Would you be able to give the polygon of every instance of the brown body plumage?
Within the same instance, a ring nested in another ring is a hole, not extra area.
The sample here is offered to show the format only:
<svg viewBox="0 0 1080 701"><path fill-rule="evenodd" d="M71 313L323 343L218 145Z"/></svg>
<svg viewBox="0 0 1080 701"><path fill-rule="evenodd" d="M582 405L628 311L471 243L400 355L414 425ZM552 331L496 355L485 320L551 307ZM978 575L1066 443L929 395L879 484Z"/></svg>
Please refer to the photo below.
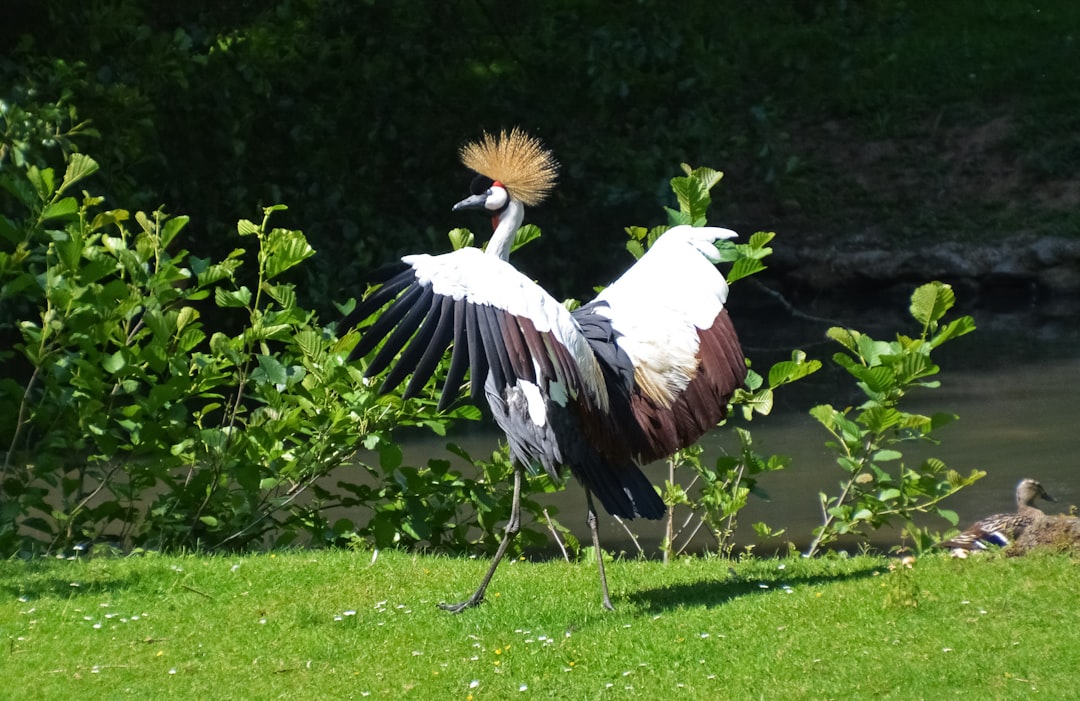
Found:
<svg viewBox="0 0 1080 701"><path fill-rule="evenodd" d="M1045 518L1045 514L1033 504L1039 497L1048 501L1054 501L1039 482L1033 479L1025 478L1018 483L1016 491L1017 512L996 514L977 521L960 534L948 540L938 543L938 547L949 548L955 557L966 557L968 552L986 550L993 546L1002 547L1009 546L1029 528L1037 519Z"/></svg>

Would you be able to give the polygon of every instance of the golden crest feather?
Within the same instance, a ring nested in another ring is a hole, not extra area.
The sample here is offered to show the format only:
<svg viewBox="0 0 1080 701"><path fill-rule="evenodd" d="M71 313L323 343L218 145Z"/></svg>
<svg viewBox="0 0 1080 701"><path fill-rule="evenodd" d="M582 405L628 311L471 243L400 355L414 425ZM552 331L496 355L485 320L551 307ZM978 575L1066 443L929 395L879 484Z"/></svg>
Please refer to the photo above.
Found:
<svg viewBox="0 0 1080 701"><path fill-rule="evenodd" d="M485 132L480 140L466 144L459 151L459 157L467 168L501 183L512 197L529 206L540 204L547 196L555 185L559 164L539 139L529 135L515 126L509 133L502 129L497 137Z"/></svg>

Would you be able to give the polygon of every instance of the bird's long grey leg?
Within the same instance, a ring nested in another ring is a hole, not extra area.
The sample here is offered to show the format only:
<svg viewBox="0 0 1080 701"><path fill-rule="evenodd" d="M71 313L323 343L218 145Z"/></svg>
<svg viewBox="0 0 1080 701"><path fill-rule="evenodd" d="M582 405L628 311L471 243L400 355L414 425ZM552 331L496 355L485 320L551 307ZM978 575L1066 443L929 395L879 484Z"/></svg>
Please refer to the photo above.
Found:
<svg viewBox="0 0 1080 701"><path fill-rule="evenodd" d="M523 468L515 463L511 515L505 527L503 538L485 575L476 591L465 601L455 604L440 603L439 607L452 613L459 613L467 609L478 605L483 602L486 589L507 549L520 529L520 499Z"/></svg>
<svg viewBox="0 0 1080 701"><path fill-rule="evenodd" d="M590 490L585 489L588 513L587 520L597 558L602 598L602 608L613 611L614 608L610 600L603 559L603 555L600 547L598 531L598 518L594 507Z"/></svg>

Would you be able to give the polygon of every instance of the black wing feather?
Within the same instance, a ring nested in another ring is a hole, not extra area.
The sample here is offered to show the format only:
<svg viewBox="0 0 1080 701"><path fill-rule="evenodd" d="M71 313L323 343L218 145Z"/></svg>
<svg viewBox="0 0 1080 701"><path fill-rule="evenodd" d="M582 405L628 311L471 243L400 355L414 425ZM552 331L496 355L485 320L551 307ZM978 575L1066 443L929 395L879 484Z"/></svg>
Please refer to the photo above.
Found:
<svg viewBox="0 0 1080 701"><path fill-rule="evenodd" d="M443 386L438 409L442 411L448 408L459 395L465 374L469 367L469 349L465 319L466 303L463 299L454 302L453 325L453 349L450 364Z"/></svg>
<svg viewBox="0 0 1080 701"><path fill-rule="evenodd" d="M453 299L449 297L437 296L433 302L431 314L411 344L407 354L417 355L422 354L415 362L415 369L403 396L409 398L417 395L431 377L454 337L454 315L452 311ZM406 364L406 358L404 354L398 364ZM407 365L413 365L414 361L410 358ZM430 324L432 328L430 332L425 331ZM417 347L417 352L413 353L413 347Z"/></svg>
<svg viewBox="0 0 1080 701"><path fill-rule="evenodd" d="M442 305L442 297L438 295L432 295L431 302L421 325L391 369L384 381L383 385L384 391L390 391L397 387L410 372L414 372L421 357L431 352L431 344L440 320ZM419 381L419 387L417 391L423 387L430 375L417 380L414 376L408 387L412 387ZM408 398L416 395L406 391L402 398ZM440 353L445 350L445 346L441 346Z"/></svg>
<svg viewBox="0 0 1080 701"><path fill-rule="evenodd" d="M414 271L402 262L392 267L400 271L364 298L358 301L356 307L343 320L341 325L345 328L351 328L357 325L395 297L403 290L415 281ZM405 266L404 270L400 269Z"/></svg>
<svg viewBox="0 0 1080 701"><path fill-rule="evenodd" d="M434 292L429 286L419 288L421 293L416 296L411 306L394 329L365 372L366 376L371 377L383 371L391 362L404 345L415 332L422 321L430 305ZM389 389L384 385L381 392L385 392Z"/></svg>
<svg viewBox="0 0 1080 701"><path fill-rule="evenodd" d="M477 402L483 393L483 384L488 372L489 366L483 343L478 316L479 312L477 306L468 303L465 316L467 345L469 354L469 362L471 382L471 390L470 395L473 402Z"/></svg>
<svg viewBox="0 0 1080 701"><path fill-rule="evenodd" d="M366 356L394 327L410 310L417 299L423 294L424 288L418 284L410 287L387 308L372 325L365 330L363 336L350 353L349 360ZM380 294L385 288L381 288L370 297L364 300L364 306L373 297ZM379 307L375 305L371 311L359 318L361 320Z"/></svg>

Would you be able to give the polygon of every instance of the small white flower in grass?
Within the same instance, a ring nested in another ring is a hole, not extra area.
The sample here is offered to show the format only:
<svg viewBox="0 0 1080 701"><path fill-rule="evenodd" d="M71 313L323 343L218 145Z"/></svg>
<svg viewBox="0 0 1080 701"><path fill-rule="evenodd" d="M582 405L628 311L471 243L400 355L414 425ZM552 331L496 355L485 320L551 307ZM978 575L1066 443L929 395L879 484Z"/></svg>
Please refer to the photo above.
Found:
<svg viewBox="0 0 1080 701"><path fill-rule="evenodd" d="M240 563L237 563L231 566L230 570L231 572L235 572L239 569L241 565Z"/></svg>
<svg viewBox="0 0 1080 701"><path fill-rule="evenodd" d="M953 649L948 647L944 647L943 649L942 647L942 652L945 653L951 652L954 650Z"/></svg>
<svg viewBox="0 0 1080 701"><path fill-rule="evenodd" d="M769 585L768 585L764 583L759 583L758 586L759 588L764 589L768 589L770 588Z"/></svg>
<svg viewBox="0 0 1080 701"><path fill-rule="evenodd" d="M260 625L261 624L265 624L267 623L267 619L266 618L262 618L258 621Z"/></svg>
<svg viewBox="0 0 1080 701"><path fill-rule="evenodd" d="M100 669L99 665L95 665L91 668L90 672L93 674L97 674L100 673Z"/></svg>
<svg viewBox="0 0 1080 701"><path fill-rule="evenodd" d="M479 656L474 656L470 658L470 661L477 661L479 660Z"/></svg>
<svg viewBox="0 0 1080 701"><path fill-rule="evenodd" d="M96 622L93 626L94 629L101 629L102 627L102 623L100 622Z"/></svg>
<svg viewBox="0 0 1080 701"><path fill-rule="evenodd" d="M987 610L983 609L980 609L979 612L981 615L985 615L988 613Z"/></svg>
<svg viewBox="0 0 1080 701"><path fill-rule="evenodd" d="M469 687L470 689L477 688L480 684L479 680L474 679L470 682Z"/></svg>
<svg viewBox="0 0 1080 701"><path fill-rule="evenodd" d="M521 684L519 687L519 692L523 692L528 690L528 688L527 684Z"/></svg>
<svg viewBox="0 0 1080 701"><path fill-rule="evenodd" d="M343 620L343 616L339 615L335 615L334 617L334 621L341 621Z"/></svg>
<svg viewBox="0 0 1080 701"><path fill-rule="evenodd" d="M84 616L83 619L85 621L89 621L93 620L93 617L89 616Z"/></svg>
<svg viewBox="0 0 1080 701"><path fill-rule="evenodd" d="M783 570L786 568L786 564L784 563L780 563L777 567L778 570Z"/></svg>
<svg viewBox="0 0 1080 701"><path fill-rule="evenodd" d="M136 615L132 615L131 618L132 621L136 621L140 619L140 617L137 613Z"/></svg>
<svg viewBox="0 0 1080 701"><path fill-rule="evenodd" d="M606 685L605 683L605 688L611 688L615 685L612 683L607 683Z"/></svg>
<svg viewBox="0 0 1080 701"><path fill-rule="evenodd" d="M622 627L629 629L627 628L631 628L631 624L624 624L624 626Z"/></svg>
<svg viewBox="0 0 1080 701"><path fill-rule="evenodd" d="M72 582L68 585L71 587L77 588L81 586L78 582Z"/></svg>
<svg viewBox="0 0 1080 701"><path fill-rule="evenodd" d="M413 652L412 650L412 656L422 656L423 654L423 652L414 650Z"/></svg>
<svg viewBox="0 0 1080 701"><path fill-rule="evenodd" d="M177 672L176 668L170 668L168 672L168 674L173 675L175 675Z"/></svg>
<svg viewBox="0 0 1080 701"><path fill-rule="evenodd" d="M345 616L355 616L357 612L354 610L350 609L343 612L344 617Z"/></svg>
<svg viewBox="0 0 1080 701"><path fill-rule="evenodd" d="M970 601L966 600L963 600L959 603L962 605L966 605L970 604Z"/></svg>
<svg viewBox="0 0 1080 701"><path fill-rule="evenodd" d="M702 633L701 632L700 637L703 639L708 638L710 637L710 633L706 632Z"/></svg>

